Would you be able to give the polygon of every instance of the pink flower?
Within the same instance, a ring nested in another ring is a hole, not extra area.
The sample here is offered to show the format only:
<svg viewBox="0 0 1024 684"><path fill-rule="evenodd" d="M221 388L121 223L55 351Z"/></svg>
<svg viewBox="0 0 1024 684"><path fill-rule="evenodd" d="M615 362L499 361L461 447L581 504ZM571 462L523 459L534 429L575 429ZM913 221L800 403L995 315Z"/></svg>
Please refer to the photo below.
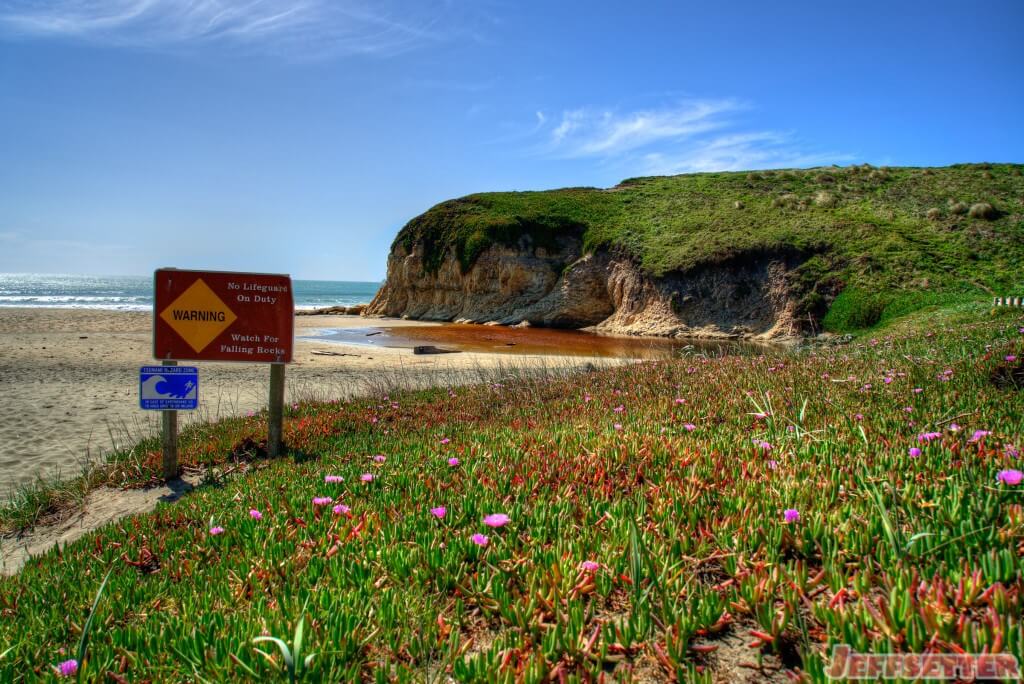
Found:
<svg viewBox="0 0 1024 684"><path fill-rule="evenodd" d="M363 473L360 477L361 481L367 483L373 481L374 477L373 474L369 473Z"/></svg>
<svg viewBox="0 0 1024 684"><path fill-rule="evenodd" d="M784 514L784 519L786 523L794 523L800 520L800 515L798 510L790 508L791 509L785 509Z"/></svg>
<svg viewBox="0 0 1024 684"><path fill-rule="evenodd" d="M446 514L446 508L443 506L438 506L440 507L431 508L430 513L435 517L439 519L443 519Z"/></svg>
<svg viewBox="0 0 1024 684"><path fill-rule="evenodd" d="M930 432L926 433L919 434L917 438L919 443L926 443L932 441L932 440L941 438L941 433L937 432Z"/></svg>
<svg viewBox="0 0 1024 684"><path fill-rule="evenodd" d="M373 462L382 463L386 461L386 457L385 456L381 454L377 454L372 457Z"/></svg>
<svg viewBox="0 0 1024 684"><path fill-rule="evenodd" d="M999 472L996 479L1001 482L1009 486L1015 486L1020 485L1023 480L1024 482L1024 473L1015 469L1007 469Z"/></svg>
<svg viewBox="0 0 1024 684"><path fill-rule="evenodd" d="M767 418L770 414L767 412L757 412L750 414L753 415L756 420L763 420Z"/></svg>
<svg viewBox="0 0 1024 684"><path fill-rule="evenodd" d="M1005 453L1009 456L1015 458L1019 456L1019 452L1017 448L1013 445L1005 445Z"/></svg>
<svg viewBox="0 0 1024 684"><path fill-rule="evenodd" d="M1005 356L1005 361L1011 363L1016 361L1018 356L1010 354L1012 355L1009 355Z"/></svg>
<svg viewBox="0 0 1024 684"><path fill-rule="evenodd" d="M625 409L623 405L616 406L613 410L614 413L623 413Z"/></svg>
<svg viewBox="0 0 1024 684"><path fill-rule="evenodd" d="M585 560L580 563L580 569L585 572L591 573L595 572L600 569L600 565L598 562L590 560Z"/></svg>
<svg viewBox="0 0 1024 684"><path fill-rule="evenodd" d="M451 440L449 438L445 437L440 440L440 443L443 445L449 444Z"/></svg>
<svg viewBox="0 0 1024 684"><path fill-rule="evenodd" d="M459 459L455 457L450 457L447 462L449 466L453 467L457 467L460 463Z"/></svg>
<svg viewBox="0 0 1024 684"><path fill-rule="evenodd" d="M55 666L55 670L58 676L66 678L74 676L78 671L79 665L77 660L73 659L64 661Z"/></svg>
<svg viewBox="0 0 1024 684"><path fill-rule="evenodd" d="M923 388L915 388L911 391L915 394L919 394L923 392Z"/></svg>
<svg viewBox="0 0 1024 684"><path fill-rule="evenodd" d="M922 450L917 447L911 447L908 452L910 457L918 457L922 455Z"/></svg>
<svg viewBox="0 0 1024 684"><path fill-rule="evenodd" d="M479 533L472 535L471 540L473 543L481 547L487 546L489 542L489 538L485 535Z"/></svg>
<svg viewBox="0 0 1024 684"><path fill-rule="evenodd" d="M693 423L689 423L684 423L683 428L689 432L695 431L696 427Z"/></svg>
<svg viewBox="0 0 1024 684"><path fill-rule="evenodd" d="M484 517L483 521L485 525L494 528L498 528L503 526L510 522L510 518L505 514L499 513L497 514L491 514Z"/></svg>
<svg viewBox="0 0 1024 684"><path fill-rule="evenodd" d="M961 430L961 426L954 422L949 425L949 430L953 432L957 432Z"/></svg>
<svg viewBox="0 0 1024 684"><path fill-rule="evenodd" d="M589 402L592 400L592 396L589 394L584 394L584 403Z"/></svg>
<svg viewBox="0 0 1024 684"><path fill-rule="evenodd" d="M991 431L981 430L976 430L973 434L969 441L972 442L977 442L987 436L992 435Z"/></svg>
<svg viewBox="0 0 1024 684"><path fill-rule="evenodd" d="M334 506L332 510L337 515L347 515L350 511L350 507L343 504L339 504Z"/></svg>
<svg viewBox="0 0 1024 684"><path fill-rule="evenodd" d="M209 529L210 535L214 536L219 535L225 532L224 528L219 526L215 526Z"/></svg>
<svg viewBox="0 0 1024 684"><path fill-rule="evenodd" d="M263 517L262 513L256 509L250 509L249 514L254 520L261 520Z"/></svg>
<svg viewBox="0 0 1024 684"><path fill-rule="evenodd" d="M331 484L336 483L340 483L344 481L344 477L337 475L326 475L323 482Z"/></svg>
<svg viewBox="0 0 1024 684"><path fill-rule="evenodd" d="M913 412L913 407L907 406L903 408L903 411L909 414Z"/></svg>
<svg viewBox="0 0 1024 684"><path fill-rule="evenodd" d="M771 444L765 441L761 440L755 438L753 441L756 447L761 449L765 451L771 451L773 447Z"/></svg>
<svg viewBox="0 0 1024 684"><path fill-rule="evenodd" d="M769 460L767 463L769 469L773 470L777 469L778 465L779 465L777 461L775 460Z"/></svg>
<svg viewBox="0 0 1024 684"><path fill-rule="evenodd" d="M886 376L883 381L884 381L885 384L890 384L893 382L893 378L888 376Z"/></svg>
<svg viewBox="0 0 1024 684"><path fill-rule="evenodd" d="M613 426L613 428L617 431L621 431L622 429L622 425L619 423L615 423Z"/></svg>
<svg viewBox="0 0 1024 684"><path fill-rule="evenodd" d="M325 496L321 497L313 497L312 501L313 505L318 506L323 506L331 504L333 500L331 497L327 497Z"/></svg>
<svg viewBox="0 0 1024 684"><path fill-rule="evenodd" d="M676 398L675 400L675 404L680 405L685 404L687 401L683 398Z"/></svg>

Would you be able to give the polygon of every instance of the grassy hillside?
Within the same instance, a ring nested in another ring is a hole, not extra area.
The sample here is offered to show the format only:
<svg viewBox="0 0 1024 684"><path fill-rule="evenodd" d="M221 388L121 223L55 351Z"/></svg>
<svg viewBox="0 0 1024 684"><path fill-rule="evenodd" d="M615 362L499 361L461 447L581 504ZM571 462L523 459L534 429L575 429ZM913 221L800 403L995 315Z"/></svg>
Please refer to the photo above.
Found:
<svg viewBox="0 0 1024 684"><path fill-rule="evenodd" d="M1018 311L968 305L934 315L909 317L876 340L785 355L707 358L698 355L551 380L520 380L289 408L285 428L292 458L249 462L251 473L238 475L266 427L259 415L192 429L182 436L186 464L232 464L233 477L212 476L180 501L112 524L29 563L20 576L0 579L0 682L55 680L54 666L75 658L82 681L311 682L552 682L787 681L783 668L823 682L832 646L845 643L858 652L1002 652L1024 657L1024 486L1019 482L1024 419L1019 400L1024 369L1024 320ZM160 464L159 446L153 441L132 451L143 483Z"/></svg>
<svg viewBox="0 0 1024 684"><path fill-rule="evenodd" d="M928 305L997 294L1024 294L1024 178L1022 164L972 164L938 168L876 168L861 166L738 173L716 173L630 179L609 190L577 188L538 192L482 193L440 204L413 220L397 235L396 243L408 246L418 241L426 245L427 267L436 269L447 249L453 249L466 270L486 247L495 243L515 245L526 235L538 245L551 245L560 234L580 235L588 249L615 248L627 251L651 274L662 275L757 252L798 251L809 257L796 276L804 307L836 331L869 327L888 317Z"/></svg>

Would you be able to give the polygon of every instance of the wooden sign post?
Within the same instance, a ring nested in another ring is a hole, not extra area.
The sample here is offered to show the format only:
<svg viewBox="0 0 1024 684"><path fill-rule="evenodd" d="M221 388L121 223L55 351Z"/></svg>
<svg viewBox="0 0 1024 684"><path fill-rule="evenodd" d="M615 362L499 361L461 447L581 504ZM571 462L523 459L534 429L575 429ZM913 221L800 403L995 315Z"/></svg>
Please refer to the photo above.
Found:
<svg viewBox="0 0 1024 684"><path fill-rule="evenodd" d="M294 305L291 278L287 275L181 270L167 268L157 270L154 275L154 356L166 365L175 365L178 360L270 363L267 452L271 456L279 456L282 450L282 433L285 367L292 359L294 340ZM177 426L176 411L165 411L163 421L164 477L169 479L177 475Z"/></svg>

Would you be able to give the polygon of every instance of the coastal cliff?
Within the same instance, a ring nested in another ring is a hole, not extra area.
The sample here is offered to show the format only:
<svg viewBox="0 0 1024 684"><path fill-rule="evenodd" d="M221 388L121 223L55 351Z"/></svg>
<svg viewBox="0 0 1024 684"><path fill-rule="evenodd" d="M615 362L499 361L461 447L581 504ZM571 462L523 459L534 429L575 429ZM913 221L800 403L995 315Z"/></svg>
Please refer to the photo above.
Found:
<svg viewBox="0 0 1024 684"><path fill-rule="evenodd" d="M980 296L1021 287L1021 276L1011 263L1024 255L1024 186L1019 165L980 164L936 169L879 169L859 167L693 175L629 180L609 190L579 188L542 192L481 194L443 203L409 222L395 240L388 258L386 283L363 314L427 320L590 329L613 334L774 339L869 326L881 319L949 298Z"/></svg>
<svg viewBox="0 0 1024 684"><path fill-rule="evenodd" d="M654 278L626 255L614 256L604 251L584 255L577 241L567 240L563 249L552 251L544 248L492 246L483 251L465 274L454 255L447 256L436 271L425 270L421 245L409 251L399 245L389 256L387 281L365 313L425 320L590 329L604 333L667 336L773 338L799 335L804 329L796 317L798 305L788 281L798 259L781 255L760 255L702 268L690 273Z"/></svg>

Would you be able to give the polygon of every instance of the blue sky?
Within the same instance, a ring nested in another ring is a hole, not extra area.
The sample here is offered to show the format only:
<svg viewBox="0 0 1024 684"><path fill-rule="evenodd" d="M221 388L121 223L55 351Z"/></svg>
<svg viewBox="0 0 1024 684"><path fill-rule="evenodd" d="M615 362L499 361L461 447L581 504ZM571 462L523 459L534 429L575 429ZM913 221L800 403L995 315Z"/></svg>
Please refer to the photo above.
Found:
<svg viewBox="0 0 1024 684"><path fill-rule="evenodd" d="M1023 1L711 2L591 2L276 0L0 0L0 271L144 274L159 266L286 272L301 278L372 280L383 278L389 244L404 222L442 200L479 191L610 185L633 175L850 163L937 165L966 161L1024 161Z"/></svg>

